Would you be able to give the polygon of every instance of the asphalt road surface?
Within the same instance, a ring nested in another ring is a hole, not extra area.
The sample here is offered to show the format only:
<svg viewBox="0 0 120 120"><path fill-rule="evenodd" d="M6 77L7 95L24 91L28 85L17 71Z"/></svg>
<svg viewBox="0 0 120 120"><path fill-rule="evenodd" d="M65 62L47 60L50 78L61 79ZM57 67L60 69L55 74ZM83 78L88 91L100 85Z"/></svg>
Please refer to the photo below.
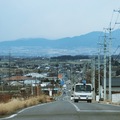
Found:
<svg viewBox="0 0 120 120"><path fill-rule="evenodd" d="M60 98L56 101L55 102L42 104L35 106L24 109L8 117L2 118L0 118L0 120L120 120L120 106L116 106L103 104L97 103L91 103L83 102L75 103L69 100L69 97L65 96L61 98Z"/></svg>

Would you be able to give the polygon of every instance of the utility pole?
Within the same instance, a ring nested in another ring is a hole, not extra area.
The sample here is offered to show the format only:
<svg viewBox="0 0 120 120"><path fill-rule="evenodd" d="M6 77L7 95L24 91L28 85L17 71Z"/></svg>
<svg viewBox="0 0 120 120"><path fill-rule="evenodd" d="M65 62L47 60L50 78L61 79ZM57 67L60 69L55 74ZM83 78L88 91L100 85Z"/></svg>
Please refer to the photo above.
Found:
<svg viewBox="0 0 120 120"><path fill-rule="evenodd" d="M8 73L9 79L9 93L11 90L10 83L11 71L11 52L9 50L9 66L8 71L9 69Z"/></svg>
<svg viewBox="0 0 120 120"><path fill-rule="evenodd" d="M95 100L95 55L92 60L92 84L94 89L93 92L93 100Z"/></svg>
<svg viewBox="0 0 120 120"><path fill-rule="evenodd" d="M85 62L84 65L83 70L83 74L82 78L85 79L86 79L85 72L86 72L86 68L87 62Z"/></svg>
<svg viewBox="0 0 120 120"><path fill-rule="evenodd" d="M106 41L106 32L105 30L104 43L104 102L106 99L106 50L107 46Z"/></svg>
<svg viewBox="0 0 120 120"><path fill-rule="evenodd" d="M110 24L110 28L108 28L109 32L109 98L110 102L112 98L111 95L111 73L112 75L111 70L111 51L112 43L111 30L112 30L111 27L111 22Z"/></svg>
<svg viewBox="0 0 120 120"><path fill-rule="evenodd" d="M111 68L111 53L112 41L112 37L111 30L113 30L111 27L111 21L110 23L110 27L108 28L109 32L109 100L111 101L112 100L111 89L111 80L112 82L111 73L112 75ZM114 10L114 12L116 12L120 13L120 10ZM120 23L114 23L116 24L120 24Z"/></svg>
<svg viewBox="0 0 120 120"><path fill-rule="evenodd" d="M99 93L101 93L100 84L100 51L101 53L100 43L98 43L99 47L98 45L98 90L99 100L101 98L101 94Z"/></svg>

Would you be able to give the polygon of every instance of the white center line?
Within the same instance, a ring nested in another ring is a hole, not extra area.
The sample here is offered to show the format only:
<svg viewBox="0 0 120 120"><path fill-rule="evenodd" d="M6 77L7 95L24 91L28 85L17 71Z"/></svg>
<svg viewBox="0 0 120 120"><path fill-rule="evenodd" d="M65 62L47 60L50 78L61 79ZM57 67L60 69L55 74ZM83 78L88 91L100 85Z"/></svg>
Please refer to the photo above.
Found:
<svg viewBox="0 0 120 120"><path fill-rule="evenodd" d="M79 113L80 109L77 107L79 106L77 106L73 103L69 101L76 109Z"/></svg>

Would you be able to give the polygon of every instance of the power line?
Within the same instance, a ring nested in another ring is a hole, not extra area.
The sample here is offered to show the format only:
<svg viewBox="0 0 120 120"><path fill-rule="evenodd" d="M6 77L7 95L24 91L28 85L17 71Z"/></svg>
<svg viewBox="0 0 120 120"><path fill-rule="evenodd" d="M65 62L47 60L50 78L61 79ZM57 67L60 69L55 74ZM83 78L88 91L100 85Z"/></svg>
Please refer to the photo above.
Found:
<svg viewBox="0 0 120 120"><path fill-rule="evenodd" d="M119 10L115 10L113 11L118 13L117 16L114 26L115 29L116 24L120 24L118 21L119 16L120 12L120 8Z"/></svg>
<svg viewBox="0 0 120 120"><path fill-rule="evenodd" d="M111 19L109 25L111 27L113 19L114 14L114 10L112 13ZM113 28L114 28L114 27L113 26Z"/></svg>
<svg viewBox="0 0 120 120"><path fill-rule="evenodd" d="M118 45L116 49L113 53L114 56L115 54L120 47L120 45Z"/></svg>

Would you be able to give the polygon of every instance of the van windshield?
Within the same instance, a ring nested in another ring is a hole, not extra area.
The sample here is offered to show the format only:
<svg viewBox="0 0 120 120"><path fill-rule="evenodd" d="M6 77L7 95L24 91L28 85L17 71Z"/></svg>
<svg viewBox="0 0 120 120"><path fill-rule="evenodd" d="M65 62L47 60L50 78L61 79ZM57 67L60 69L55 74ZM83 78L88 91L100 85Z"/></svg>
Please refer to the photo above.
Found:
<svg viewBox="0 0 120 120"><path fill-rule="evenodd" d="M75 90L77 92L91 92L91 86L89 85L76 85Z"/></svg>

